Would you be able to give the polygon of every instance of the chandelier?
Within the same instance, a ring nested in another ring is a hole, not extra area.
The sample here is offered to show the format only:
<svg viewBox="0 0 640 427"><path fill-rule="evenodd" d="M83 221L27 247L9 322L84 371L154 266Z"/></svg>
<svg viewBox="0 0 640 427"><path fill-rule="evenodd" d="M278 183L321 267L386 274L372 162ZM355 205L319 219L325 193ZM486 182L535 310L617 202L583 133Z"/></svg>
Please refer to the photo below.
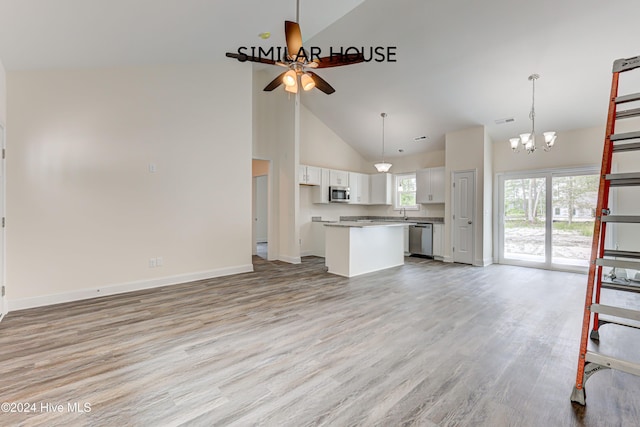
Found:
<svg viewBox="0 0 640 427"><path fill-rule="evenodd" d="M532 82L532 103L531 110L529 114L529 117L532 123L531 133L524 133L519 135L519 138L513 138L509 139L511 148L515 152L519 152L521 148L524 148L528 154L530 154L537 150L536 144L535 131L535 81L541 77L537 74L533 74L528 77L528 80ZM550 151L554 144L556 139L556 132L548 131L550 132L543 132L544 142L545 142L544 151Z"/></svg>
<svg viewBox="0 0 640 427"><path fill-rule="evenodd" d="M384 119L388 115L384 112L380 114L382 118L382 161L381 163L377 163L374 165L376 168L378 172L388 172L392 165L393 164L385 162L384 157Z"/></svg>

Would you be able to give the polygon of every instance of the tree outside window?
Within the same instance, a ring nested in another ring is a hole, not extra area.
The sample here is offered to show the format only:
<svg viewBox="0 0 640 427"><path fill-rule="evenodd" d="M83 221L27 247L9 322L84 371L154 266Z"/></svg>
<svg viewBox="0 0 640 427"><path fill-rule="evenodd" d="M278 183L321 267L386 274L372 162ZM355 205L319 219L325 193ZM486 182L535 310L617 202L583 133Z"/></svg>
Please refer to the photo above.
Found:
<svg viewBox="0 0 640 427"><path fill-rule="evenodd" d="M418 206L416 202L416 177L415 173L408 173L406 174L401 174L395 175L395 209L401 209L403 208L411 210L412 209L417 210Z"/></svg>

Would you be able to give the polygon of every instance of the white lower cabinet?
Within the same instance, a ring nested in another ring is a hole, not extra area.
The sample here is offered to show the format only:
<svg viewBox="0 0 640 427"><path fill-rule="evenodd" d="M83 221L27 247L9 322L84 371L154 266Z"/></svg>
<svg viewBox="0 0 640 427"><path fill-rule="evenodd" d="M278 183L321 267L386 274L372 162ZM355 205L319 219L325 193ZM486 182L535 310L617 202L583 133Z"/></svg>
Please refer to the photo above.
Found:
<svg viewBox="0 0 640 427"><path fill-rule="evenodd" d="M324 257L325 255L325 223L321 222L312 222L311 227L312 246L311 250L313 256Z"/></svg>
<svg viewBox="0 0 640 427"><path fill-rule="evenodd" d="M405 256L408 256L412 254L409 251L409 226L405 226L404 231L404 250Z"/></svg>
<svg viewBox="0 0 640 427"><path fill-rule="evenodd" d="M444 224L433 224L433 254L434 258L442 259L444 256Z"/></svg>

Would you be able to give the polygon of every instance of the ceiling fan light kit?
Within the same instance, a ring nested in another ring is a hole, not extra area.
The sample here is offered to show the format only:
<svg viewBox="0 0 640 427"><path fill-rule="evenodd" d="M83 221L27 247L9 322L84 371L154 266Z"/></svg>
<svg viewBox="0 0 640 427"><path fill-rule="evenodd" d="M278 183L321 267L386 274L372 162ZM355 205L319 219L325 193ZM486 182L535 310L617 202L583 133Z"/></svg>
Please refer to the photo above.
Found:
<svg viewBox="0 0 640 427"><path fill-rule="evenodd" d="M382 162L378 163L374 165L378 172L382 173L387 172L389 171L392 166L392 164L387 162L385 162L384 155L385 151L384 146L384 123L385 119L388 115L384 112L380 114L382 118Z"/></svg>
<svg viewBox="0 0 640 427"><path fill-rule="evenodd" d="M522 147L529 154L530 154L536 151L535 121L535 81L541 77L537 74L533 74L528 77L528 80L532 82L532 104L529 116L532 123L531 133L524 133L519 135L519 138L510 138L509 141L511 149L516 153L520 152ZM545 143L544 147L544 151L550 151L554 145L556 140L556 132L550 131L543 133Z"/></svg>
<svg viewBox="0 0 640 427"><path fill-rule="evenodd" d="M305 73L301 75L301 85L303 89L303 90L308 91L314 88L315 86L315 82L312 77L309 74Z"/></svg>
<svg viewBox="0 0 640 427"><path fill-rule="evenodd" d="M285 74L283 78L283 83L288 87L295 86L297 83L297 76L295 71L294 70L290 70L285 73Z"/></svg>
<svg viewBox="0 0 640 427"><path fill-rule="evenodd" d="M261 57L262 47L258 51L258 56L248 55L239 48L238 53L227 52L226 56L242 62L248 61L281 66L289 69L288 71L279 75L265 87L263 91L271 91L284 83L285 91L297 94L299 85L305 92L316 88L328 95L336 91L331 85L315 73L308 71L310 69L336 67L364 62L364 53L350 53L321 58L316 55L309 56L303 47L299 22L285 21L286 52L287 52L286 60L282 61ZM296 3L296 20L299 20L299 0ZM264 39L269 37L270 33L260 33L260 37ZM266 52L274 52L272 47ZM280 52L280 48L276 49Z"/></svg>

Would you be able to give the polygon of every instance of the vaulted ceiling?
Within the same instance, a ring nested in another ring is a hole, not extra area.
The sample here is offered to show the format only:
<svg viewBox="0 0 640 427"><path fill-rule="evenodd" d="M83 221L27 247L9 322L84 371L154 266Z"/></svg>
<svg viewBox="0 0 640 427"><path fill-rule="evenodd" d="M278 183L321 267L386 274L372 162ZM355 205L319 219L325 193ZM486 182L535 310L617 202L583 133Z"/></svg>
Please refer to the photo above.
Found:
<svg viewBox="0 0 640 427"><path fill-rule="evenodd" d="M303 104L367 159L377 159L381 149L381 112L387 112L385 140L388 155L406 155L443 148L445 132L484 124L494 141L504 141L530 129L531 84L526 77L535 72L541 76L536 85L536 131L565 130L604 125L613 59L640 55L639 2L635 0L537 0L489 0L482 2L467 0L300 0L300 21L305 47L319 47L323 54L351 46L360 48L395 47L395 61L370 62L316 71L337 90L328 96L316 90L302 95ZM204 63L223 58L226 51L234 51L240 46L284 46L283 20L296 20L295 0L245 1L215 0L0 0L0 57L8 71L24 69L78 68L179 63ZM631 75L621 82L621 92L640 92L640 77ZM496 124L496 119L515 118L510 124ZM266 70L275 77L281 70L278 66ZM272 37L264 41L257 35L269 31ZM287 96L279 88L269 96ZM428 137L420 142L413 142L419 135Z"/></svg>

